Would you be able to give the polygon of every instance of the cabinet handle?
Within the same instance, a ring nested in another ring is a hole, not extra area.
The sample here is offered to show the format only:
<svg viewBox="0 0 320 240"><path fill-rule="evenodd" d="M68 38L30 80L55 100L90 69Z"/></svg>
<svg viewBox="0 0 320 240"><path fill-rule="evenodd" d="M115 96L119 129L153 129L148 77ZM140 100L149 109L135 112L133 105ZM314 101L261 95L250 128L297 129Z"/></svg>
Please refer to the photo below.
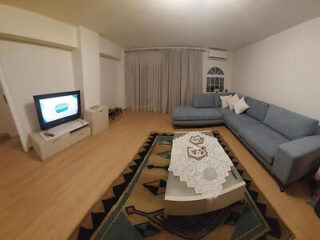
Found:
<svg viewBox="0 0 320 240"><path fill-rule="evenodd" d="M61 139L59 138L55 139L52 141L55 142Z"/></svg>
<svg viewBox="0 0 320 240"><path fill-rule="evenodd" d="M83 132L79 134L79 136L84 134L84 132Z"/></svg>

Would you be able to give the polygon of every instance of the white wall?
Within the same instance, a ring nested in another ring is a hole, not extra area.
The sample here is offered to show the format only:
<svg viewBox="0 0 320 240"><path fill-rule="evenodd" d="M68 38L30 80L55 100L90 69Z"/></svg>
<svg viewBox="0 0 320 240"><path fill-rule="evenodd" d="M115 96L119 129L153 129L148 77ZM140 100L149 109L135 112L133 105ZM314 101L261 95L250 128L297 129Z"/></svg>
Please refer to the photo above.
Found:
<svg viewBox="0 0 320 240"><path fill-rule="evenodd" d="M100 55L103 55L101 56L112 58L116 60L120 60L122 57L122 48L117 45L109 40L105 38L101 37L100 38Z"/></svg>
<svg viewBox="0 0 320 240"><path fill-rule="evenodd" d="M76 87L82 91L82 105L83 109L89 108L89 107L100 104L100 38L98 34L86 28L80 26L78 29L78 40L79 46L73 53L73 60L75 64L74 66L75 82Z"/></svg>
<svg viewBox="0 0 320 240"><path fill-rule="evenodd" d="M72 26L42 15L26 10L2 4L0 4L0 36L14 38L20 40L24 40L33 42L43 44L62 47L71 49L77 47L76 28Z"/></svg>
<svg viewBox="0 0 320 240"><path fill-rule="evenodd" d="M100 59L101 69L101 103L104 105L110 107L108 108L113 108L117 106L117 83L118 77L117 66L118 62L117 61L110 58L101 57Z"/></svg>
<svg viewBox="0 0 320 240"><path fill-rule="evenodd" d="M39 129L39 125L35 111L32 96L36 94L70 90L74 90L74 81L73 76L71 52L61 49L66 49L71 50L77 48L78 44L77 39L77 32L75 27L36 13L15 7L0 4L0 67L1 79L14 121L24 150L28 151L28 136L34 129Z"/></svg>
<svg viewBox="0 0 320 240"><path fill-rule="evenodd" d="M109 107L109 108L118 107L125 108L125 100L124 65L124 49L115 44L107 39L100 37L100 58L101 80L101 88L100 92L101 96L101 103Z"/></svg>
<svg viewBox="0 0 320 240"><path fill-rule="evenodd" d="M126 108L126 104L125 99L126 99L125 94L125 78L124 67L125 69L124 62L124 50L122 47L121 54L121 58L118 62L117 67L117 72L118 77L117 84L117 103L118 107L120 107L124 109Z"/></svg>
<svg viewBox="0 0 320 240"><path fill-rule="evenodd" d="M19 132L22 144L26 145L29 133L39 128L39 125L33 100L33 95L40 94L74 90L74 83L72 67L72 57L70 51L24 43L0 40L0 63L4 77L9 89L19 121L22 127L22 133Z"/></svg>
<svg viewBox="0 0 320 240"><path fill-rule="evenodd" d="M124 59L122 55L124 51L122 51L120 56L122 60L116 60L112 58L100 57L101 81L101 103L111 108L118 107L125 108L125 97L124 74Z"/></svg>
<svg viewBox="0 0 320 240"><path fill-rule="evenodd" d="M101 104L111 107L124 107L123 101L121 101L122 90L124 93L124 87L121 82L124 82L124 74L123 57L122 55L123 49L110 41L99 36L98 34L83 27L78 27L78 39L79 47L73 51L73 57L75 80L75 86L81 90L83 94L83 110L94 105Z"/></svg>
<svg viewBox="0 0 320 240"><path fill-rule="evenodd" d="M231 86L232 76L232 54L230 51L228 54L228 59L224 60L216 59L209 59L208 56L208 50L204 52L203 53L203 85L202 83L203 88L203 92L206 92L206 84L207 72L213 67L219 67L224 73L224 88L230 90Z"/></svg>
<svg viewBox="0 0 320 240"><path fill-rule="evenodd" d="M28 136L32 131L39 129L39 125L32 96L38 94L57 92L80 89L82 94L82 110L91 106L101 103L101 94L107 96L111 92L106 92L101 88L100 69L100 55L115 59L117 63L110 73L117 76L114 90L109 98L118 106L124 107L124 80L123 49L110 41L101 37L96 33L81 26L75 27L23 9L0 4L0 60L1 80L6 86L5 90L16 125L24 150L27 151L29 147Z"/></svg>
<svg viewBox="0 0 320 240"><path fill-rule="evenodd" d="M233 73L232 90L269 102L320 120L319 102L320 98L320 17L304 23L303 23L277 34L248 46L233 53Z"/></svg>
<svg viewBox="0 0 320 240"><path fill-rule="evenodd" d="M9 134L10 137L13 137L18 135L16 127L11 113L8 105L8 101L7 101L3 98L4 94L2 87L2 82L0 82L0 125L0 135L1 133L5 133Z"/></svg>

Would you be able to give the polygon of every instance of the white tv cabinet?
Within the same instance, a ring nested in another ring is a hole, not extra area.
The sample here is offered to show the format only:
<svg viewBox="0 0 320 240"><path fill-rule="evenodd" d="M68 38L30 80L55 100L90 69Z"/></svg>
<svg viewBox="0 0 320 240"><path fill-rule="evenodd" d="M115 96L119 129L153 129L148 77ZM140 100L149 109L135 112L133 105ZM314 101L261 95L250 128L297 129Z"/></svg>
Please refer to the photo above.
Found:
<svg viewBox="0 0 320 240"><path fill-rule="evenodd" d="M44 161L55 154L80 141L85 138L91 135L91 132L89 122L81 119L77 119L74 123L66 123L65 128L61 125L56 129L51 129L46 132L50 132L48 133L56 132L55 136L51 137L45 135L43 131L33 132L30 136L30 140L33 147L38 156Z"/></svg>

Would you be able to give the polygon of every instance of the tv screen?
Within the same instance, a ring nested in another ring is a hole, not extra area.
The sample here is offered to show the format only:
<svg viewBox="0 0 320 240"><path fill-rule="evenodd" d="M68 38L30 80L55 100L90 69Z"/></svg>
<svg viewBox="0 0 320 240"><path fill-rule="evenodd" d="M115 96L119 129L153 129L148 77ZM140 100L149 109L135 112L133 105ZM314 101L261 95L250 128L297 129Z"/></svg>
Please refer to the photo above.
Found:
<svg viewBox="0 0 320 240"><path fill-rule="evenodd" d="M67 92L48 94L39 95L33 96L35 104L40 125L41 129L45 130L69 121L76 120L74 119L80 118L81 114L80 91L70 91L72 92Z"/></svg>

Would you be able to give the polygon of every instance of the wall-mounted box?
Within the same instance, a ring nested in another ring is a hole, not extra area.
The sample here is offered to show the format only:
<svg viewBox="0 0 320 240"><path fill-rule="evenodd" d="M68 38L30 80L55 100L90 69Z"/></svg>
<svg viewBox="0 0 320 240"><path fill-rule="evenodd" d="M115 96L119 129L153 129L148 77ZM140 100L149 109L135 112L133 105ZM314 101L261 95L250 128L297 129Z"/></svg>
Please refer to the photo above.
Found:
<svg viewBox="0 0 320 240"><path fill-rule="evenodd" d="M226 51L211 49L209 49L208 52L208 58L217 59L224 59L224 60L228 59L228 52Z"/></svg>

